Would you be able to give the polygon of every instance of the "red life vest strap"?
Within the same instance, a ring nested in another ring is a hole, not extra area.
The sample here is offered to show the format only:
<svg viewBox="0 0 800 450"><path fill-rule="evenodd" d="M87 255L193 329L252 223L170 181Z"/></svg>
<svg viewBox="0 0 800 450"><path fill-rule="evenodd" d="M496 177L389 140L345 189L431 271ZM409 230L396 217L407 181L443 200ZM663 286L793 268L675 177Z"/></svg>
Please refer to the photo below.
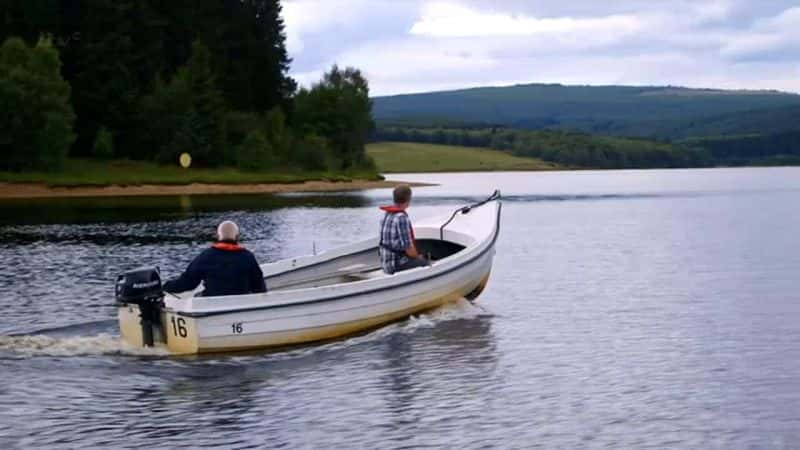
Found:
<svg viewBox="0 0 800 450"><path fill-rule="evenodd" d="M246 249L237 243L223 242L218 242L213 245L213 248L220 250L227 251L242 251Z"/></svg>
<svg viewBox="0 0 800 450"><path fill-rule="evenodd" d="M390 213L405 213L405 209L399 207L395 205L386 205L384 206L380 206L379 208L384 211Z"/></svg>

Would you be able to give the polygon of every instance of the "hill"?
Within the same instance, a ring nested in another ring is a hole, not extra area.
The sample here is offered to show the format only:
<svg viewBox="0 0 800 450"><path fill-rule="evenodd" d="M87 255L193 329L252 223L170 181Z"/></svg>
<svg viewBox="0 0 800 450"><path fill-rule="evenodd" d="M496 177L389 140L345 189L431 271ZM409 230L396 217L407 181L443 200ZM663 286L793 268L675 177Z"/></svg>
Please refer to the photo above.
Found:
<svg viewBox="0 0 800 450"><path fill-rule="evenodd" d="M377 131L376 136L380 141L444 144L453 149L472 148L476 147L503 151L515 156L542 160L562 167L603 169L705 167L714 165L710 152L702 145L696 143L682 144L665 143L641 139L593 135L577 132L545 130L528 130L488 128L484 129L387 127ZM387 152L401 164L405 164L409 170L417 171L431 163L433 157L423 151L429 147L417 146L412 148L419 149L413 161L406 162L407 157L390 147ZM447 158L440 164L461 164L467 154L460 150L441 156ZM373 155L380 169L381 160L389 155ZM491 170L484 166L468 170Z"/></svg>
<svg viewBox="0 0 800 450"><path fill-rule="evenodd" d="M709 152L712 159L716 165L736 166L747 165L762 165L767 166L790 165L800 165L800 131L766 134L735 135L686 139L680 144L692 148L702 148Z"/></svg>
<svg viewBox="0 0 800 450"><path fill-rule="evenodd" d="M600 134L674 139L719 134L718 130L739 134L747 125L755 110L762 124L793 122L789 118L800 109L800 95L771 91L736 91L671 87L591 86L566 86L558 84L527 84L502 87L492 87L380 97L373 98L374 116L380 126L404 125L415 126L428 126L499 125L516 128L535 129L568 129ZM760 133L757 125L750 125L748 129Z"/></svg>
<svg viewBox="0 0 800 450"><path fill-rule="evenodd" d="M557 164L550 163L534 158L518 157L502 151L462 147L462 146L439 145L418 143L380 142L367 145L367 154L372 157L379 171L384 173L413 172L484 171L501 170L550 170L559 168Z"/></svg>
<svg viewBox="0 0 800 450"><path fill-rule="evenodd" d="M783 134L789 132L800 132L800 106L793 105L766 109L749 110L742 112L729 113L704 119L686 120L674 123L664 124L657 133L658 136L680 139L703 137L735 136L746 135L770 135Z"/></svg>

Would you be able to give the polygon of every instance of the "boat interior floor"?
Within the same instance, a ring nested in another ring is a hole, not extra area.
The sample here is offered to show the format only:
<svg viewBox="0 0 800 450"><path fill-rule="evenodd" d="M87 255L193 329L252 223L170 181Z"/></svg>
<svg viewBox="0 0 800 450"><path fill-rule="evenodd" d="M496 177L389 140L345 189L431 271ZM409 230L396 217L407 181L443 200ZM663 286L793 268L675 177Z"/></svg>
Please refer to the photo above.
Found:
<svg viewBox="0 0 800 450"><path fill-rule="evenodd" d="M377 247L368 251L340 258L323 263L312 268L300 268L268 277L266 279L268 288L273 291L290 290L325 286L374 279L387 276L381 268ZM464 246L452 242L432 239L419 239L417 243L418 251L433 261L437 261L453 255L463 250Z"/></svg>
<svg viewBox="0 0 800 450"><path fill-rule="evenodd" d="M359 281L377 278L379 278L385 275L383 269L373 270L369 271L350 274L345 276L351 281Z"/></svg>

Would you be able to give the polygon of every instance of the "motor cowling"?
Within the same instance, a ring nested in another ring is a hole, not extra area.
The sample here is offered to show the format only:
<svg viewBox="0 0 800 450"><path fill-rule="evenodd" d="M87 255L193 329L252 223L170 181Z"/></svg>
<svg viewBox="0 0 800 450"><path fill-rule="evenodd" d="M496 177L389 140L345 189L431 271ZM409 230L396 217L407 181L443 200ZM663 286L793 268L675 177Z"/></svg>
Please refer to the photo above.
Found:
<svg viewBox="0 0 800 450"><path fill-rule="evenodd" d="M115 287L115 296L117 303L121 305L130 304L138 305L141 321L143 346L154 346L154 328L163 329L160 316L160 312L164 295L158 267L143 267L125 273L118 276Z"/></svg>
<svg viewBox="0 0 800 450"><path fill-rule="evenodd" d="M149 303L156 303L160 302L164 295L158 267L142 267L122 274L118 276L115 288L115 293L116 301L121 304L134 304L141 305Z"/></svg>

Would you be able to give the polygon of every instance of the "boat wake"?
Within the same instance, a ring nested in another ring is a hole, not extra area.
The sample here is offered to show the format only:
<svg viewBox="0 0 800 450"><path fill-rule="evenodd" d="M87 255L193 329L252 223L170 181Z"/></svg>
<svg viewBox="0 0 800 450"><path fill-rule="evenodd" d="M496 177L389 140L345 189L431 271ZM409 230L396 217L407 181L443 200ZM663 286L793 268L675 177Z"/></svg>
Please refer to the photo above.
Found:
<svg viewBox="0 0 800 450"><path fill-rule="evenodd" d="M159 347L147 348L135 347L126 343L119 335L103 332L93 335L73 335L80 330L86 331L90 324L80 324L51 330L44 330L31 334L0 336L0 359L37 357L94 356L140 356L161 357L168 356L169 352L164 348ZM368 333L323 344L314 344L271 352L270 359L290 359L307 356L320 352L336 351L385 339L398 334L410 334L420 329L431 328L442 322L457 320L467 320L487 316L488 312L464 298L426 313L413 316L406 320L383 327Z"/></svg>
<svg viewBox="0 0 800 450"><path fill-rule="evenodd" d="M463 298L455 302L449 303L424 314L412 316L406 323L400 323L399 325L407 330L412 330L416 328L433 326L440 322L452 320L465 319L472 319L491 315L487 310Z"/></svg>
<svg viewBox="0 0 800 450"><path fill-rule="evenodd" d="M431 328L443 322L459 320L468 320L491 316L490 312L463 298L422 314L412 316L406 320L387 325L367 333L337 340L323 344L311 344L270 354L270 360L284 360L307 357L322 352L332 352L339 351L384 340L399 334L411 334L419 330Z"/></svg>
<svg viewBox="0 0 800 450"><path fill-rule="evenodd" d="M112 355L147 356L160 356L168 354L165 349L153 348L139 348L131 346L123 341L119 336L105 333L92 336L55 336L44 334L38 334L7 336L0 336L0 354L9 357L60 356L89 356Z"/></svg>

